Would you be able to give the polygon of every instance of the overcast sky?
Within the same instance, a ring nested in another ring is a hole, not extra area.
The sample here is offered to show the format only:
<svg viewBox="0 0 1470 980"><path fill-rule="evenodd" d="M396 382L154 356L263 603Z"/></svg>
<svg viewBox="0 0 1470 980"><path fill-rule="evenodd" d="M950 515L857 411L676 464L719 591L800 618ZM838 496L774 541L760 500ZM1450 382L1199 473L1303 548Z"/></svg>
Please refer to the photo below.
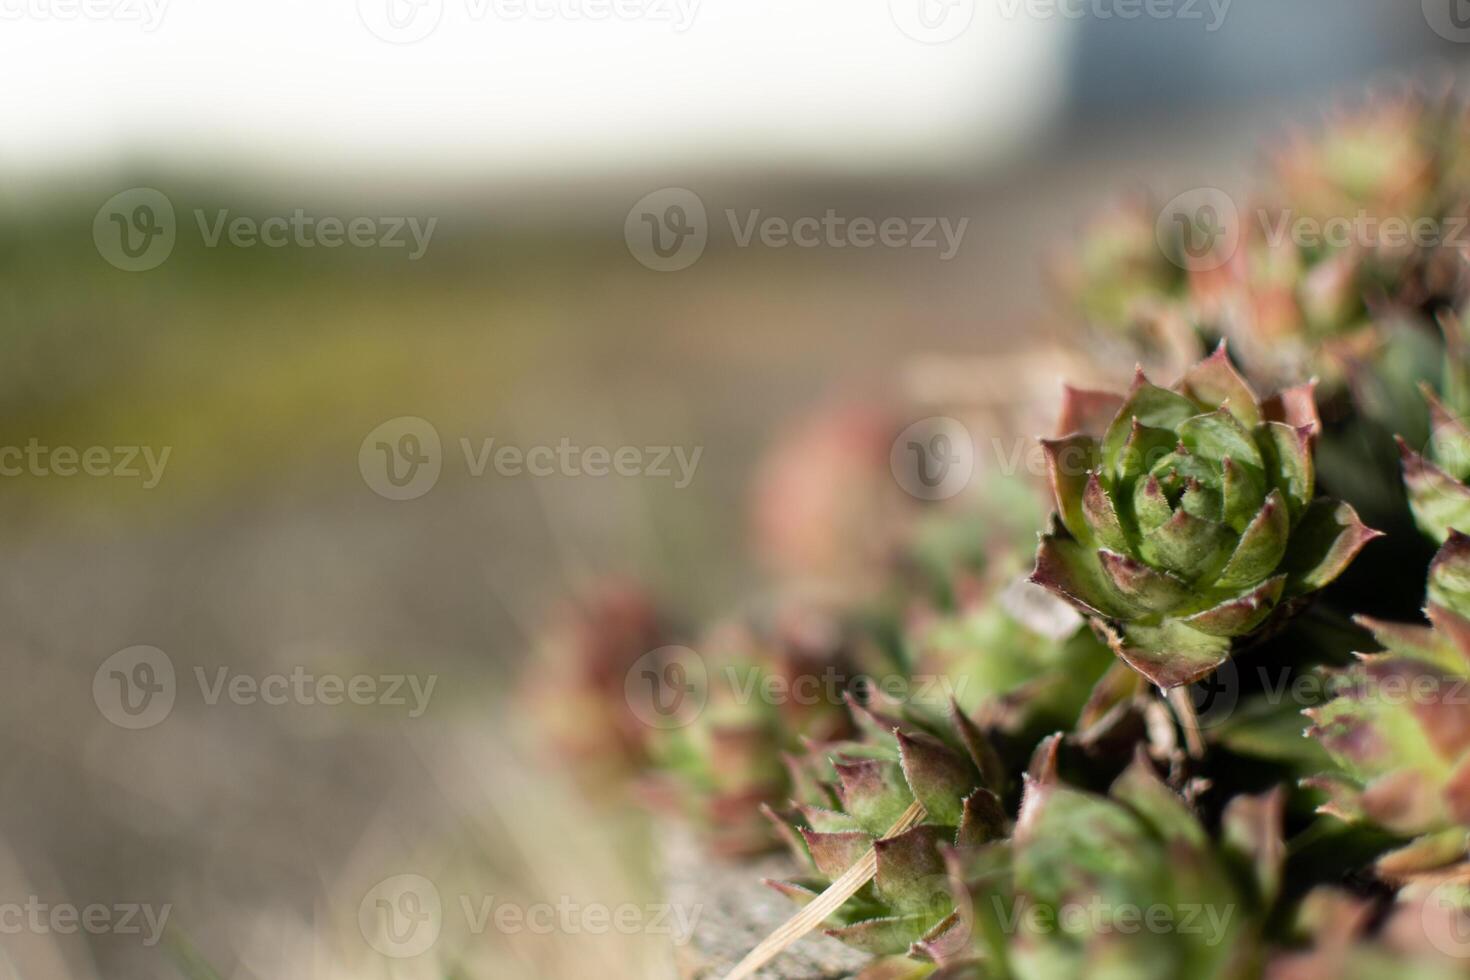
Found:
<svg viewBox="0 0 1470 980"><path fill-rule="evenodd" d="M1045 118L1063 92L1061 49L1069 23L1005 13L989 0L796 0L0 0L0 167L12 173L121 157L179 159L202 153L277 167L393 169L428 172L447 167L513 173L629 167L694 158L711 163L886 167L942 163L983 148L996 149Z"/></svg>

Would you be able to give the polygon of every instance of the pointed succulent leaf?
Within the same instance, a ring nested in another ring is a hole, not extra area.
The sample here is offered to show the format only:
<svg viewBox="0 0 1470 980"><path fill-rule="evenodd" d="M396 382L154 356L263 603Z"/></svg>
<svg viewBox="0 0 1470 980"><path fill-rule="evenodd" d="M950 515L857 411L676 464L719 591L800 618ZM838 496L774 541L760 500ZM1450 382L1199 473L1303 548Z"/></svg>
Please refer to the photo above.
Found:
<svg viewBox="0 0 1470 980"><path fill-rule="evenodd" d="M1470 536L1454 530L1448 537L1437 553L1431 564L1428 583L1429 601L1470 618Z"/></svg>
<svg viewBox="0 0 1470 980"><path fill-rule="evenodd" d="M1155 686L1166 690L1196 682L1209 674L1229 657L1230 639L1210 635L1192 628L1182 622L1175 621L1158 626L1128 625L1120 637L1115 638L1114 651Z"/></svg>
<svg viewBox="0 0 1470 980"><path fill-rule="evenodd" d="M1293 428L1281 423L1269 422L1257 430L1257 442L1266 461L1266 472L1272 474L1271 485L1282 492L1288 504L1293 524L1311 503L1315 492L1315 475L1310 434L1306 429Z"/></svg>
<svg viewBox="0 0 1470 980"><path fill-rule="evenodd" d="M1173 573L1188 582L1195 582L1216 570L1225 559L1234 540L1227 527L1213 521L1195 516L1181 508L1167 522L1144 535L1141 546L1144 557L1154 565Z"/></svg>
<svg viewBox="0 0 1470 980"><path fill-rule="evenodd" d="M874 880L875 890L880 900L901 914L929 914L937 920L951 911L946 885L944 862L939 849L941 844L947 843L944 829L928 825L920 825L894 837L878 840L872 844L876 852L877 870Z"/></svg>
<svg viewBox="0 0 1470 980"><path fill-rule="evenodd" d="M815 867L820 874L830 879L838 878L862 858L872 845L871 836L861 831L849 831L834 833L823 833L811 830L803 830L802 834Z"/></svg>
<svg viewBox="0 0 1470 980"><path fill-rule="evenodd" d="M1259 478L1228 456L1222 459L1222 521L1238 534L1243 533L1265 502L1265 493Z"/></svg>
<svg viewBox="0 0 1470 980"><path fill-rule="evenodd" d="M1113 502L1095 472L1088 475L1082 499L1082 511L1084 519L1099 543L1104 547L1116 550L1129 548L1128 538Z"/></svg>
<svg viewBox="0 0 1470 980"><path fill-rule="evenodd" d="M1083 434L1100 440L1124 403L1124 398L1113 393L1074 388L1070 385L1064 385L1062 404L1057 430L1059 435Z"/></svg>
<svg viewBox="0 0 1470 980"><path fill-rule="evenodd" d="M1172 574L1151 567L1142 561L1104 549L1098 552L1098 559L1113 588L1129 602L1145 610L1162 611L1177 607L1191 595L1189 585Z"/></svg>
<svg viewBox="0 0 1470 980"><path fill-rule="evenodd" d="M1419 528L1435 540L1443 542L1454 529L1470 529L1470 488L1436 465L1410 449L1401 439L1400 444L1404 482L1413 516Z"/></svg>
<svg viewBox="0 0 1470 980"><path fill-rule="evenodd" d="M1071 602L1084 613L1100 616L1129 618L1143 612L1144 607L1124 598L1112 584L1100 565L1098 553L1069 538L1048 533L1041 541L1031 581L1050 590Z"/></svg>
<svg viewBox="0 0 1470 980"><path fill-rule="evenodd" d="M1151 384L1140 370L1128 396L1104 436L1102 445L1103 457L1109 460L1118 460L1125 445L1133 431L1135 419L1139 425L1154 429L1173 431L1185 420L1198 413L1198 407L1186 397Z"/></svg>
<svg viewBox="0 0 1470 980"><path fill-rule="evenodd" d="M1265 420L1283 423L1294 429L1308 429L1314 436L1321 426L1315 395L1316 381L1312 380L1283 390L1263 403L1263 412Z"/></svg>
<svg viewBox="0 0 1470 980"><path fill-rule="evenodd" d="M873 918L844 927L826 929L825 934L856 949L874 956L892 956L906 953L911 945L915 936L923 933L931 923L926 916L918 915Z"/></svg>
<svg viewBox="0 0 1470 980"><path fill-rule="evenodd" d="M904 775L914 796L924 807L931 822L956 827L962 817L964 799L980 784L980 775L970 763L933 737L920 734L909 734L899 731L898 738Z"/></svg>
<svg viewBox="0 0 1470 980"><path fill-rule="evenodd" d="M1146 426L1134 418L1126 439L1115 454L1105 456L1104 463L1107 475L1121 487L1128 487L1159 464L1160 460L1169 456L1178 444L1178 437L1173 431Z"/></svg>
<svg viewBox="0 0 1470 980"><path fill-rule="evenodd" d="M1320 499L1315 501L1306 509L1292 535L1282 568L1289 573L1288 594L1298 595L1319 589L1335 580L1367 544L1383 534L1366 526L1349 504Z"/></svg>
<svg viewBox="0 0 1470 980"><path fill-rule="evenodd" d="M1164 493L1157 477L1151 475L1134 484L1134 512L1139 527L1145 534L1169 521L1173 515L1173 509Z"/></svg>
<svg viewBox="0 0 1470 980"><path fill-rule="evenodd" d="M1279 490L1272 490L1253 519L1240 536L1234 552L1220 573L1215 584L1223 589L1238 589L1260 581L1276 570L1286 553L1291 534L1287 506Z"/></svg>
<svg viewBox="0 0 1470 980"><path fill-rule="evenodd" d="M1078 540L1090 541L1090 532L1083 514L1082 503L1089 475L1099 463L1097 444L1090 436L1074 435L1052 440L1042 440L1041 444L1047 461L1049 477L1059 517L1063 526Z"/></svg>
<svg viewBox="0 0 1470 980"><path fill-rule="evenodd" d="M1253 390L1230 361L1225 345L1221 343L1211 355L1188 369L1178 387L1182 393L1199 404L1225 408L1249 430L1261 421L1259 401Z"/></svg>
<svg viewBox="0 0 1470 980"><path fill-rule="evenodd" d="M1180 424L1177 431L1181 440L1190 451L1204 458L1218 462L1228 456L1236 463L1255 471L1263 471L1264 465L1261 453L1250 433L1228 410L1220 409L1214 412L1197 415Z"/></svg>
<svg viewBox="0 0 1470 980"><path fill-rule="evenodd" d="M862 760L836 761L834 765L839 778L843 807L869 834L882 834L895 823L913 800L898 763L879 760Z"/></svg>
<svg viewBox="0 0 1470 980"><path fill-rule="evenodd" d="M1238 796L1227 804L1222 819L1223 842L1227 852L1250 869L1263 904L1269 908L1280 892L1286 853L1283 831L1285 795L1281 786L1268 793L1258 796Z"/></svg>
<svg viewBox="0 0 1470 980"><path fill-rule="evenodd" d="M1198 820L1178 796L1161 781L1143 749L1140 745L1135 751L1133 761L1112 785L1109 796L1132 807L1165 842L1182 841L1193 846L1205 846L1209 840Z"/></svg>
<svg viewBox="0 0 1470 980"><path fill-rule="evenodd" d="M981 787L964 800L963 811L955 843L962 846L976 846L1003 837L1006 825L1006 815L1000 799L994 792Z"/></svg>
<svg viewBox="0 0 1470 980"><path fill-rule="evenodd" d="M1185 618L1182 622L1194 630L1216 637L1233 637L1247 635L1261 625L1276 607L1286 585L1286 575L1279 575L1263 583L1247 593L1227 600L1212 608Z"/></svg>

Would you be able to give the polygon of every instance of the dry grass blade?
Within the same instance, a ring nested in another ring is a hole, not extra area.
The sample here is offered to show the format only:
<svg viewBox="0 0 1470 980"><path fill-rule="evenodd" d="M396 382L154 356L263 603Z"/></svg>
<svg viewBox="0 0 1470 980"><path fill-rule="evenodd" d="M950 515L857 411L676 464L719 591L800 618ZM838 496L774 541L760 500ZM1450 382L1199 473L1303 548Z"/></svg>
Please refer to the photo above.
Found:
<svg viewBox="0 0 1470 980"><path fill-rule="evenodd" d="M1191 758L1198 759L1204 757L1205 751L1198 715L1188 689L1184 687L1176 687L1169 691L1168 698L1178 718L1185 737L1186 747Z"/></svg>
<svg viewBox="0 0 1470 980"><path fill-rule="evenodd" d="M825 921L876 874L876 851L871 848L860 859L818 897L759 944L726 976L725 980L744 980ZM926 815L922 805L915 800L884 835L884 840L900 834L919 824Z"/></svg>

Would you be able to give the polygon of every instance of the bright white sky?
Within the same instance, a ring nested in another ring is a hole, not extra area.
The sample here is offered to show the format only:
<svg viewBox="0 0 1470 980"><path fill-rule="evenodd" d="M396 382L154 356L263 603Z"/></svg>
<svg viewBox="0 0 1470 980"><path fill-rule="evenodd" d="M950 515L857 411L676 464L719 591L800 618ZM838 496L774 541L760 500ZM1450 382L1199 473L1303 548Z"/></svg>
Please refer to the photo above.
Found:
<svg viewBox="0 0 1470 980"><path fill-rule="evenodd" d="M0 172L15 174L124 157L173 160L203 155L248 166L429 172L444 168L502 173L583 172L674 162L887 168L952 163L984 149L998 150L1041 123L1059 96L1066 23L999 12L1015 5L981 0L969 26L946 44L920 43L898 26L924 31L914 12L924 2L940 34L952 30L975 0L0 0ZM586 2L650 7L659 13L695 5L686 30L658 17L597 19L556 13ZM384 27L389 2L413 29L440 17L437 29L415 44L390 44L371 33L367 20ZM554 14L548 19L516 18L517 3ZM118 10L110 19L74 15L77 8ZM152 18L162 14L153 31L120 16Z"/></svg>

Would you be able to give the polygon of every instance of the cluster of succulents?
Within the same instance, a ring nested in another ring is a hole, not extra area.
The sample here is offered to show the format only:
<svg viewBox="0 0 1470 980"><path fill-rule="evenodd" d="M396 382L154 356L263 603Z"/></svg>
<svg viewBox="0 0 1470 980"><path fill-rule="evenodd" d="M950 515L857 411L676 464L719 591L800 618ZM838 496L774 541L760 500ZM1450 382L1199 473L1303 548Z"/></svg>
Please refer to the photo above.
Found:
<svg viewBox="0 0 1470 980"><path fill-rule="evenodd" d="M1125 392L1064 389L1056 437L1042 441L1049 477L1024 492L1053 514L1035 522L1036 551L1019 558L1013 525L975 499L930 504L877 490L887 429L858 418L825 429L833 462L833 481L766 476L758 508L767 530L798 526L824 560L793 562L808 580L835 553L870 565L802 630L777 617L714 633L699 646L709 665L695 719L643 737L718 856L744 855L786 842L799 871L771 884L835 938L874 957L864 980L1078 977L1448 978L1470 966L1470 603L1470 355L1459 330L1467 257L1442 245L1309 247L1242 228L1234 254L1201 266L1142 197L1101 218L1058 268L1057 286L1084 322L1156 366L1196 351L1167 388L1138 371ZM1263 214L1445 220L1470 203L1470 122L1447 100L1378 100L1278 149ZM859 684L804 705L731 695L730 669L793 680L836 663L852 677L870 673L904 680L902 695ZM844 501L843 473L860 475L854 500ZM781 513L789 489L800 512Z"/></svg>

